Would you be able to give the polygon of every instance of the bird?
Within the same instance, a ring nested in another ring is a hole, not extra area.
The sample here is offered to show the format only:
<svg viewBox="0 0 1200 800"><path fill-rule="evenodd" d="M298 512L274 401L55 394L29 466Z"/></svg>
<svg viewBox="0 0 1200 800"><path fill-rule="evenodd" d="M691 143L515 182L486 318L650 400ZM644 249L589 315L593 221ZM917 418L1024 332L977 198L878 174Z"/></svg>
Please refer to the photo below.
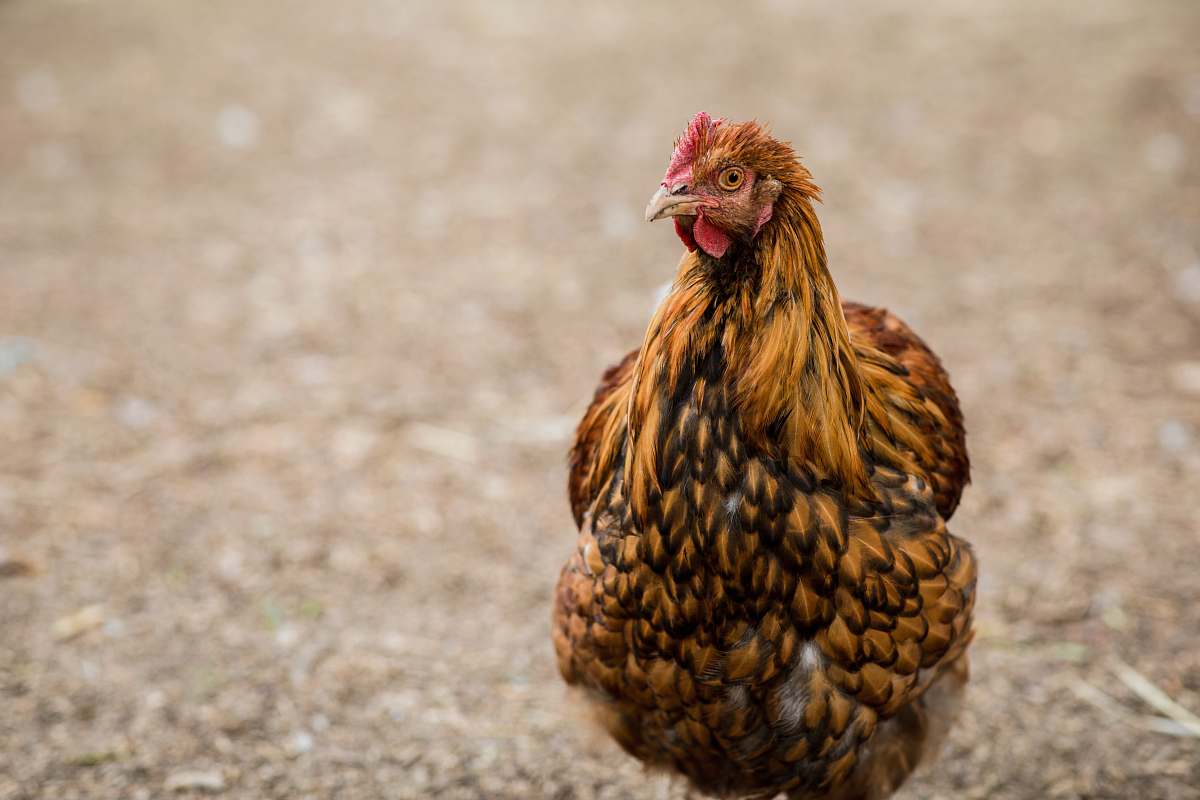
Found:
<svg viewBox="0 0 1200 800"><path fill-rule="evenodd" d="M686 779L688 792L715 797L874 800L892 795L919 763L932 761L963 705L978 567L971 546L946 529L970 476L963 420L956 394L939 359L905 323L887 310L841 300L830 272L815 205L821 193L793 148L757 121L733 122L700 112L676 140L667 171L645 210L647 221L671 219L684 248L673 283L650 319L641 344L604 373L569 450L568 495L579 535L559 576L552 603L552 637L559 670L619 746L648 766Z"/></svg>

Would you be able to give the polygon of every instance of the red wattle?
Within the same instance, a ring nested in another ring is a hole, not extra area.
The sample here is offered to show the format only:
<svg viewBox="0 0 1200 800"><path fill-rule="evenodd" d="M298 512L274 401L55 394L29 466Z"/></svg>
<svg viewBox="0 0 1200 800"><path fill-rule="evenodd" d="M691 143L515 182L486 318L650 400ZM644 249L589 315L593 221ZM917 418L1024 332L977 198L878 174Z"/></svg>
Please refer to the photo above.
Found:
<svg viewBox="0 0 1200 800"><path fill-rule="evenodd" d="M721 258L731 245L731 239L722 231L707 221L702 213L698 215L692 231L692 236L694 240L706 253L715 258Z"/></svg>
<svg viewBox="0 0 1200 800"><path fill-rule="evenodd" d="M695 251L697 244L692 234L681 222L679 217L674 217L674 225L677 235L689 251Z"/></svg>

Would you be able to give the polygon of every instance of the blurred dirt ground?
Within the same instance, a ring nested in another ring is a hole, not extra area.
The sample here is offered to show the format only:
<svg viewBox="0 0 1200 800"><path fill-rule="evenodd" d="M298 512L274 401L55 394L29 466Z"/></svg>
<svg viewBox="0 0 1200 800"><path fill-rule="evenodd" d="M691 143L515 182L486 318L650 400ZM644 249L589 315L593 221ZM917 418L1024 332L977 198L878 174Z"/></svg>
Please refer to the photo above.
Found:
<svg viewBox="0 0 1200 800"><path fill-rule="evenodd" d="M694 111L765 119L797 146L826 192L822 213L835 274L846 296L893 307L942 353L965 403L976 479L951 527L975 542L984 569L970 708L941 762L902 793L903 798L1200 798L1200 739L1187 737L1118 677L1126 664L1184 707L1200 713L1200 51L1200 8L1194 2L907 4L663 4L340 3L0 0L0 798L150 798L203 793L242 798L682 798L682 787L646 773L583 723L555 674L548 634L549 592L574 539L564 492L564 448L602 368L639 340L657 288L671 277L680 247L669 229L639 221L678 132Z"/></svg>

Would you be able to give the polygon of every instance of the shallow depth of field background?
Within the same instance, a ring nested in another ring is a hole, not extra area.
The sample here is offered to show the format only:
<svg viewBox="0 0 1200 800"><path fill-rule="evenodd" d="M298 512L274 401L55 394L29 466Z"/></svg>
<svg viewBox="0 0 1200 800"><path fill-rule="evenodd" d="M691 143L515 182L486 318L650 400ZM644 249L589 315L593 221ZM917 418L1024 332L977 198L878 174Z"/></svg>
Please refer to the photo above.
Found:
<svg viewBox="0 0 1200 800"><path fill-rule="evenodd" d="M682 798L683 789L643 770L589 728L560 685L548 640L549 594L574 538L566 501L564 451L601 369L639 341L658 287L671 278L681 248L669 227L640 221L678 133L695 111L767 121L803 155L820 185L831 267L845 296L893 308L944 357L964 404L976 477L950 527L976 544L983 570L969 709L942 760L901 798L1200 798L1200 739L1181 736L1117 676L1134 670L1184 707L1200 713L1200 12L1195 2L840 4L416 3L357 0L341 3L0 0L0 800L211 796L247 798Z"/></svg>

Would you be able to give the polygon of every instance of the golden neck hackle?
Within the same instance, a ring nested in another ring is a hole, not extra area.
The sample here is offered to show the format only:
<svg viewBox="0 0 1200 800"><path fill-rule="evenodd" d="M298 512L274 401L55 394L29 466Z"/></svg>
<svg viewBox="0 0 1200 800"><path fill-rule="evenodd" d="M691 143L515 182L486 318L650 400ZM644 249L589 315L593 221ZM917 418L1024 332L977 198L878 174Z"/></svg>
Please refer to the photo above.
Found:
<svg viewBox="0 0 1200 800"><path fill-rule="evenodd" d="M672 292L660 306L648 327L628 400L627 484L637 493L651 487L655 472L659 404L672 395L685 365L693 364L719 342L725 357L724 388L729 391L743 437L751 444L777 458L796 459L822 478L838 482L854 493L868 492L868 473L861 446L865 409L865 393L835 287L827 269L821 231L810 199L817 191L806 180L800 185L787 185L776 203L775 217L755 243L753 258L760 271L757 279L717 291L699 254L689 253L682 259ZM711 390L702 377L693 388L697 393Z"/></svg>

